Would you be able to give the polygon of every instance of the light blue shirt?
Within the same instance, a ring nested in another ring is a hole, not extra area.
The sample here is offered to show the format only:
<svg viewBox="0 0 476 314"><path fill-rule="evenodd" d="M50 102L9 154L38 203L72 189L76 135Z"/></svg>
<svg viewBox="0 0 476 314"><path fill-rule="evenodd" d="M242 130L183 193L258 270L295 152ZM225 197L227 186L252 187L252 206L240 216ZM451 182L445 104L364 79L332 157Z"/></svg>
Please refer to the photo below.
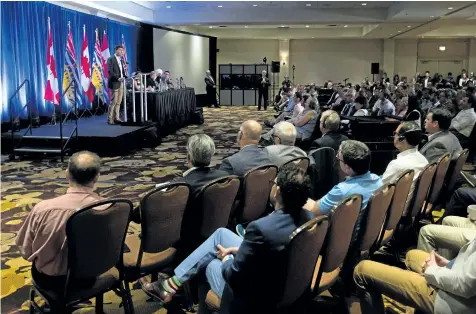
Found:
<svg viewBox="0 0 476 314"><path fill-rule="evenodd" d="M344 181L334 186L331 191L319 200L319 204L320 212L324 215L328 215L330 210L342 200L347 197L353 194L358 194L362 195L363 200L361 208L365 208L374 191L381 187L383 184L380 176L373 174L370 171L362 175L358 176L349 177Z"/></svg>
<svg viewBox="0 0 476 314"><path fill-rule="evenodd" d="M289 97L289 101L285 111L290 112L292 112L294 109L294 95L292 95Z"/></svg>

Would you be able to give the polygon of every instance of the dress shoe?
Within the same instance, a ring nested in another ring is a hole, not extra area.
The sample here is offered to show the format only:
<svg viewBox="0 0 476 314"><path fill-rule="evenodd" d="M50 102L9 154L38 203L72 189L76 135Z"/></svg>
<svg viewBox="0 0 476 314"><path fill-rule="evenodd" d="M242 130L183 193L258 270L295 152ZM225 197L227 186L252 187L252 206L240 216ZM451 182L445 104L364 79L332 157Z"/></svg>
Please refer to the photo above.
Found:
<svg viewBox="0 0 476 314"><path fill-rule="evenodd" d="M107 123L110 125L114 125L117 124L113 121L108 121Z"/></svg>
<svg viewBox="0 0 476 314"><path fill-rule="evenodd" d="M265 121L264 122L265 126L272 128L273 128L273 124L269 121L267 120Z"/></svg>
<svg viewBox="0 0 476 314"><path fill-rule="evenodd" d="M120 119L116 119L114 122L117 124L124 123L122 122L125 122Z"/></svg>
<svg viewBox="0 0 476 314"><path fill-rule="evenodd" d="M146 280L145 277L139 278L139 282L143 291L149 296L158 301L162 303L169 303L172 299L175 293L170 293L166 291L163 287L163 284L162 284L165 279L159 279L158 281L154 282L151 283Z"/></svg>

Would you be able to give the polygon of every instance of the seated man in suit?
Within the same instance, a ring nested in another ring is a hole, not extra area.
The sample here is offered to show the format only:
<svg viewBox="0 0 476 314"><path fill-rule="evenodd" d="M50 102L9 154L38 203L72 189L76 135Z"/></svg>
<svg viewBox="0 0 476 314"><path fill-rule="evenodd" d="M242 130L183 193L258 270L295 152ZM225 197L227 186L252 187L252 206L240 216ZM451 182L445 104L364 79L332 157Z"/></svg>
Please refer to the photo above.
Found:
<svg viewBox="0 0 476 314"><path fill-rule="evenodd" d="M290 235L300 226L308 220L313 218L312 214L301 209L309 195L310 180L304 171L294 166L286 166L278 174L270 194L270 198L275 207L275 211L271 214L252 222L248 225L244 239L227 229L221 227L179 265L174 269L174 276L166 280L160 280L150 283L144 277L139 280L143 290L150 296L162 302L169 302L182 285L200 272L205 271L206 278L214 293L221 297L226 283L233 292L234 298L231 309L232 313L265 313L279 301L283 291L285 283L282 276L276 274L283 274L287 263L286 252L286 244ZM266 282L266 289L255 290Z"/></svg>
<svg viewBox="0 0 476 314"><path fill-rule="evenodd" d="M297 133L295 127L291 123L283 121L279 123L274 126L273 139L274 145L267 146L265 150L268 154L270 162L278 167L280 167L287 162L295 158L300 157L307 157L306 153L298 147L294 146L296 139Z"/></svg>
<svg viewBox="0 0 476 314"><path fill-rule="evenodd" d="M337 152L340 146L343 141L348 140L348 137L339 133L339 130L341 121L339 115L336 111L330 110L326 110L321 115L319 128L322 133L321 137L312 142L310 150L310 156L313 150L324 147L331 147Z"/></svg>
<svg viewBox="0 0 476 314"><path fill-rule="evenodd" d="M324 196L319 200L316 201L309 199L304 208L313 212L315 216L326 215L330 215L332 208L345 198L353 194L358 194L362 195L362 199L361 212L365 209L370 198L375 191L383 185L381 178L375 174L370 172L370 150L364 143L353 140L348 140L341 143L336 158L339 160L341 169L348 176L346 180L336 185ZM359 229L359 220L355 228L353 240L355 240Z"/></svg>
<svg viewBox="0 0 476 314"><path fill-rule="evenodd" d="M451 123L451 114L446 108L437 108L430 111L427 116L425 122L425 130L429 133L428 142L421 147L419 151L425 156L430 163L436 162L442 156L446 153L451 153L452 159L456 158L457 153L463 149L455 135L448 131Z"/></svg>
<svg viewBox="0 0 476 314"><path fill-rule="evenodd" d="M156 71L152 71L148 77L147 75L146 83L146 87L148 91L153 91L157 89L158 89L159 84L157 80L158 74Z"/></svg>
<svg viewBox="0 0 476 314"><path fill-rule="evenodd" d="M405 263L409 270L383 264L368 260L362 261L355 267L353 276L359 292L361 313L382 314L386 313L382 297L382 293L392 299L425 313L446 314L471 314L475 312L476 306L476 239L474 239L462 247L455 259L449 260L441 256L434 251L430 253L418 250L412 250L407 253Z"/></svg>
<svg viewBox="0 0 476 314"><path fill-rule="evenodd" d="M263 148L258 146L262 130L261 126L257 121L251 120L247 120L241 126L238 135L238 143L240 147L240 151L233 155L223 160L219 169L227 172L228 174L235 175L242 177L247 171L255 167L271 163L270 162L268 154Z"/></svg>
<svg viewBox="0 0 476 314"><path fill-rule="evenodd" d="M227 172L210 167L211 158L215 153L215 147L213 139L205 134L197 134L189 137L187 144L187 165L189 169L183 173L183 178L177 178L171 182L183 182L184 182L190 185L190 194L192 200L197 196L204 185L216 179L230 175ZM140 223L140 208L139 206L134 209L132 216L132 220L137 223ZM165 182L156 185L156 188L164 185L170 183L170 182Z"/></svg>

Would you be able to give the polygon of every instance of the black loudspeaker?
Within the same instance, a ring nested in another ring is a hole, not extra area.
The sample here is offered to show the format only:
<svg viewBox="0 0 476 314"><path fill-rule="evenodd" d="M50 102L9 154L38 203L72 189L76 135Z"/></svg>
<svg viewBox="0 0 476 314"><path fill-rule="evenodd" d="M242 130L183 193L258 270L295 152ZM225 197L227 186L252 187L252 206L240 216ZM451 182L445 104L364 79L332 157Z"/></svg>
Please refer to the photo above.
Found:
<svg viewBox="0 0 476 314"><path fill-rule="evenodd" d="M371 63L371 74L379 74L379 63Z"/></svg>
<svg viewBox="0 0 476 314"><path fill-rule="evenodd" d="M272 68L271 72L274 73L280 73L280 62L278 61L272 61Z"/></svg>

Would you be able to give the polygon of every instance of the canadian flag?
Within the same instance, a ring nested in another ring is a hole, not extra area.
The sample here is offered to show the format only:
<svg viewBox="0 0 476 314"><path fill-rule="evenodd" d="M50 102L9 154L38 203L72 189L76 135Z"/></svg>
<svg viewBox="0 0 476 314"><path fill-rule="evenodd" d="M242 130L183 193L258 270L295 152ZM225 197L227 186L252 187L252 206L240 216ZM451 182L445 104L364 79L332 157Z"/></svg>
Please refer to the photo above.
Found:
<svg viewBox="0 0 476 314"><path fill-rule="evenodd" d="M53 45L52 34L50 22L50 18L48 16L48 31L47 54L47 58L46 62L48 74L47 78L47 82L45 90L44 99L51 102L56 105L59 105L60 101L60 95L58 85L58 81L54 54Z"/></svg>
<svg viewBox="0 0 476 314"><path fill-rule="evenodd" d="M108 73L107 60L109 59L110 55L106 31L104 31L103 40L102 38L101 53L102 56L103 68L104 75L107 79L108 77Z"/></svg>
<svg viewBox="0 0 476 314"><path fill-rule="evenodd" d="M80 67L80 73L81 77L80 79L81 83L84 93L89 101L92 102L94 98L94 94L93 87L91 79L91 69L89 55L88 43L86 33L86 27L84 24L83 29L83 36L82 49Z"/></svg>

